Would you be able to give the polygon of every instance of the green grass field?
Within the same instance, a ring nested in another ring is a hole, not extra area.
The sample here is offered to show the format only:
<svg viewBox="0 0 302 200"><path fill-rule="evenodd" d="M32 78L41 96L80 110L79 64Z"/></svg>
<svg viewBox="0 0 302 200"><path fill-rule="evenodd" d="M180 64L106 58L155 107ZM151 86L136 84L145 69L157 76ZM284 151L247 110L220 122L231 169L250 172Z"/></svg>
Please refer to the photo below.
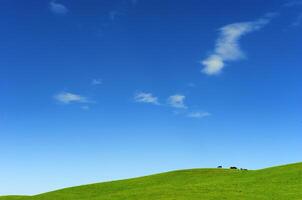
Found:
<svg viewBox="0 0 302 200"><path fill-rule="evenodd" d="M270 168L260 170L246 171L223 169L197 169L176 171L149 176L139 178L110 182L82 186L64 189L34 196L12 196L0 197L0 200L148 200L241 200L302 200L302 163L288 165Z"/></svg>

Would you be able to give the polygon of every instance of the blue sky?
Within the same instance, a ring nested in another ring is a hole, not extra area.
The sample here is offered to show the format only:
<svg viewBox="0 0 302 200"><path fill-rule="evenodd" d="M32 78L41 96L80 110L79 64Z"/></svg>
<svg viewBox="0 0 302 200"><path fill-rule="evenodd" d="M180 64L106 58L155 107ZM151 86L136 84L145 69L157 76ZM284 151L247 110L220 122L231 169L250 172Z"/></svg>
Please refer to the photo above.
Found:
<svg viewBox="0 0 302 200"><path fill-rule="evenodd" d="M33 194L70 186L138 176L176 169L224 166L232 165L253 169L301 161L302 146L301 87L302 1L270 1L250 0L246 1L226 0L201 1L197 0L176 1L168 0L114 0L110 1L90 0L25 1L3 0L0 7L0 23L1 27L0 48L0 194Z"/></svg>

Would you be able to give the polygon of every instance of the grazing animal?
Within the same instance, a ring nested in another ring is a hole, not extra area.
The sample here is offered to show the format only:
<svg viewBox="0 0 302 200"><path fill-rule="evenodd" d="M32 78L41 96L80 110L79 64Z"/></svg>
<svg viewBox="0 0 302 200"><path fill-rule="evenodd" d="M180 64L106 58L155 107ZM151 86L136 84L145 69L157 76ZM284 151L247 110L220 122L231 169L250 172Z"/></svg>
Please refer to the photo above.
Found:
<svg viewBox="0 0 302 200"><path fill-rule="evenodd" d="M231 167L229 168L231 169L238 169L238 168L233 166Z"/></svg>

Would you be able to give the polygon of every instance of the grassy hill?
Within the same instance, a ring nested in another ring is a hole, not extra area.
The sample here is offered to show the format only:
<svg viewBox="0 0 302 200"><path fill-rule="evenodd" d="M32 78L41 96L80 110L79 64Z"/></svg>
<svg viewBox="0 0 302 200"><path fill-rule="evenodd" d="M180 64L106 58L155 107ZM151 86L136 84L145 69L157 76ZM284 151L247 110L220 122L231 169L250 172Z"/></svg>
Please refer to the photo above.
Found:
<svg viewBox="0 0 302 200"><path fill-rule="evenodd" d="M139 178L110 182L82 186L65 189L33 196L14 196L0 197L0 200L202 200L295 200L302 200L302 163L251 171L246 171L223 169L197 169L176 171L149 176Z"/></svg>

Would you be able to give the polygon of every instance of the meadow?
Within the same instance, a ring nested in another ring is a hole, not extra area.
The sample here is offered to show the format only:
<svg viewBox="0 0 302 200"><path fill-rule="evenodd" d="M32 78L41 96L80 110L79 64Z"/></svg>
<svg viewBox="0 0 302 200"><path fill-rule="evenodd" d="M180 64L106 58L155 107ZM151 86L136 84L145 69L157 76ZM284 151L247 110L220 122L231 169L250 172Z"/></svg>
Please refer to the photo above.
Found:
<svg viewBox="0 0 302 200"><path fill-rule="evenodd" d="M6 196L0 197L0 200L156 200L218 200L302 200L302 163L286 165L258 170L250 170L246 171L242 170L222 169L196 169L175 171L132 179L87 185L69 188L33 196Z"/></svg>

